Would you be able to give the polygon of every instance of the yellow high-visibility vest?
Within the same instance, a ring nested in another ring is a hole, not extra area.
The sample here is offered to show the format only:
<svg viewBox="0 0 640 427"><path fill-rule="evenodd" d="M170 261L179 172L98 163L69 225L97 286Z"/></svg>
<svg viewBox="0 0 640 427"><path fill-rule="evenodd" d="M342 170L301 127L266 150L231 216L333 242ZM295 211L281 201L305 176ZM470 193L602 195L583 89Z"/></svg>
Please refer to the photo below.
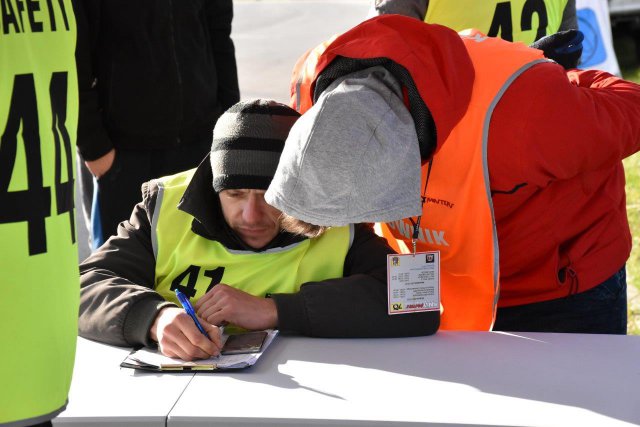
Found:
<svg viewBox="0 0 640 427"><path fill-rule="evenodd" d="M429 23L444 25L458 31L475 28L490 36L499 37L509 41L520 41L528 45L540 38L558 31L562 23L563 14L568 0L542 0L538 1L524 0L511 0L507 1L499 0L430 0L424 20Z"/></svg>
<svg viewBox="0 0 640 427"><path fill-rule="evenodd" d="M71 0L49 2L5 0L0 5L3 18L0 22L0 344L0 424L29 425L43 422L52 418L65 408L73 369L76 343L79 293L78 259L74 215L74 180L75 150L78 110L78 90L75 59L76 25Z"/></svg>
<svg viewBox="0 0 640 427"><path fill-rule="evenodd" d="M176 208L195 170L191 170L157 180L159 189L152 226L152 240L156 259L155 290L166 299L178 303L174 291L177 287L194 302L204 295L210 288L218 283L224 283L253 295L262 297L270 293L296 293L303 283L342 277L345 259L353 238L353 226L334 227L318 238L304 240L286 247L261 252L229 250L220 243L195 234L191 229L193 217Z"/></svg>

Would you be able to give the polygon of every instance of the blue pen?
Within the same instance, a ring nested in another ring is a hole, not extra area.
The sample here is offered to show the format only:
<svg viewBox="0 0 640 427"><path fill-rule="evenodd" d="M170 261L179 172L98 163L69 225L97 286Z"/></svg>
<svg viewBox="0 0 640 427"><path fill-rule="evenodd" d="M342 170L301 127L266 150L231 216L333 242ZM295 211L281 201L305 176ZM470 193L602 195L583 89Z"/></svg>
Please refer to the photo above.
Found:
<svg viewBox="0 0 640 427"><path fill-rule="evenodd" d="M204 329L198 320L195 311L192 306L189 300L179 289L175 289L175 293L179 301L185 310L188 315L192 318L195 324L201 333L205 335L209 339L210 339L209 335Z"/></svg>

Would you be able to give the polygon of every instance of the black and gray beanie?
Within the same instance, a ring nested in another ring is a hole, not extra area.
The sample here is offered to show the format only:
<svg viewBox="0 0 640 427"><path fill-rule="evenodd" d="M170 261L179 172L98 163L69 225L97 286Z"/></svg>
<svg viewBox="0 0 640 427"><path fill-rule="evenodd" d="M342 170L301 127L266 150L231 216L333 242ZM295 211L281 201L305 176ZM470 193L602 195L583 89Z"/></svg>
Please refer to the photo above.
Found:
<svg viewBox="0 0 640 427"><path fill-rule="evenodd" d="M275 173L289 131L300 115L297 111L283 104L269 100L258 99L237 103L228 109L218 120L214 129L210 158L213 175L213 186L216 192L228 189L267 189Z"/></svg>

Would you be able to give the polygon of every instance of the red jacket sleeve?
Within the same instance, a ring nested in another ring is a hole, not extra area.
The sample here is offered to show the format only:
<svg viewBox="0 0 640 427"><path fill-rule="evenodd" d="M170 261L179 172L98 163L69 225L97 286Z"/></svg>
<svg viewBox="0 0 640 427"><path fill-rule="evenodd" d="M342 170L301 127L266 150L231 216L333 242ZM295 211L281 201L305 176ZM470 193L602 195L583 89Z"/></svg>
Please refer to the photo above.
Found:
<svg viewBox="0 0 640 427"><path fill-rule="evenodd" d="M497 105L492 118L489 136L489 156L492 188L511 188L514 182L525 182L543 187L551 181L570 178L580 174L610 166L640 150L640 85L626 81L601 71L564 70L555 63L543 63L533 67L517 78Z"/></svg>

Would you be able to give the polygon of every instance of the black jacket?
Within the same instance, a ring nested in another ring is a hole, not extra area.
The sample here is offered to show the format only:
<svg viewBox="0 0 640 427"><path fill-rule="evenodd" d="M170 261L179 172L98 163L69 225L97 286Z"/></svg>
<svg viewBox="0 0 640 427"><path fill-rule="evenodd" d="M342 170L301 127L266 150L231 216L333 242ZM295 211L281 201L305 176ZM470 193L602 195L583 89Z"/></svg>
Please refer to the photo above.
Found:
<svg viewBox="0 0 640 427"><path fill-rule="evenodd" d="M304 283L299 292L292 294L272 294L278 313L280 331L320 337L389 337L427 335L433 334L439 327L439 312L429 312L389 316L387 312L386 255L393 252L383 239L375 235L369 225L360 224L356 226L354 239L344 262L344 277L318 282ZM112 237L80 265L81 281L79 332L83 337L116 345L127 346L152 345L148 337L148 332L160 309L172 303L166 301L154 290L155 276L155 261L151 240L151 225L158 189L153 182L143 185L143 201L136 206L130 219L119 226L117 236ZM225 223L220 207L218 195L213 191L211 168L207 157L196 171L182 198L179 208L194 217L191 230L200 236L218 241L230 249L252 250L241 241ZM262 250L287 246L302 238L283 232Z"/></svg>
<svg viewBox="0 0 640 427"><path fill-rule="evenodd" d="M232 0L78 0L75 6L78 23L78 47L77 52L80 105L78 147L84 160L94 160L105 154L112 148L148 148L161 149L210 140L213 127L220 114L239 100L239 94L234 46L230 36L233 13Z"/></svg>

